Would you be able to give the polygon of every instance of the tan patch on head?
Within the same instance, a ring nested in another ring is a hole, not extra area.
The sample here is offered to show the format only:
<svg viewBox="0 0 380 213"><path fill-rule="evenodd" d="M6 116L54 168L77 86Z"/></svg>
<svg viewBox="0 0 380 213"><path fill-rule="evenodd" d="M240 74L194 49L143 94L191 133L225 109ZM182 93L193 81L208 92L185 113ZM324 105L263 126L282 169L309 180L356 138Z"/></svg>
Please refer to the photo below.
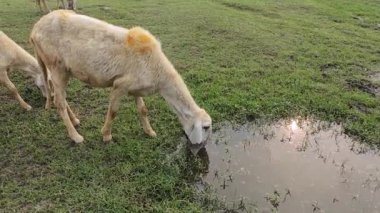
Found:
<svg viewBox="0 0 380 213"><path fill-rule="evenodd" d="M137 52L142 53L147 53L153 51L154 47L155 49L158 43L154 36L152 35L147 31L140 27L135 27L130 29L126 36L125 43L126 46L132 49Z"/></svg>

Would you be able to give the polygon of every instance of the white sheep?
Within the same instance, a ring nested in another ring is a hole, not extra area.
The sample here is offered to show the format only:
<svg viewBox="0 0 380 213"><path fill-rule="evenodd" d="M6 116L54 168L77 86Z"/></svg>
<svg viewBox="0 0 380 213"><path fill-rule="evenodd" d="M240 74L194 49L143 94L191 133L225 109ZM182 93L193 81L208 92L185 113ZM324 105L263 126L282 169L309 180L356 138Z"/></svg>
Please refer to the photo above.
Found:
<svg viewBox="0 0 380 213"><path fill-rule="evenodd" d="M33 108L23 100L19 94L14 84L10 80L7 73L12 69L19 69L24 71L26 75L34 79L35 84L40 88L45 98L47 93L44 80L43 73L36 59L18 45L12 40L4 33L0 30L0 85L3 85L9 89L12 94L19 102L22 107L27 110L31 110Z"/></svg>
<svg viewBox="0 0 380 213"><path fill-rule="evenodd" d="M119 108L120 100L123 95L130 95L135 97L139 115L145 133L153 137L157 135L149 123L147 115L148 111L141 97L155 93L161 94L179 118L185 132L192 144L203 144L210 137L212 121L207 112L196 104L181 77L164 54L157 39L147 31L139 27L129 29L121 28L93 18L65 10L57 10L41 18L35 25L31 34L31 41L35 48L35 52L43 67L45 66L50 70L54 89L54 102L67 128L70 138L77 143L83 142L83 138L74 127L79 121L67 103L65 89L70 77L72 76L95 87L113 87L110 97L109 107L102 130L103 139L106 143L112 139L111 130L111 124Z"/></svg>

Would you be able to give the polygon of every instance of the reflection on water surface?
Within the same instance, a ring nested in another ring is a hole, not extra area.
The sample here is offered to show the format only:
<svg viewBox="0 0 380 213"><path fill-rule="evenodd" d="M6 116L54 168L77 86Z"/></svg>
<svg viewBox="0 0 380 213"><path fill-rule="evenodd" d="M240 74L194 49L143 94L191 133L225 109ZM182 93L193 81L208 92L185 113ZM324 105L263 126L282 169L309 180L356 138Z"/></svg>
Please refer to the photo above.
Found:
<svg viewBox="0 0 380 213"><path fill-rule="evenodd" d="M214 133L211 141L206 146L207 154L208 172L203 175L203 182L209 184L218 196L222 200L232 209L238 209L242 211L252 211L265 212L269 211L294 212L380 212L380 157L378 151L359 143L342 133L342 129L339 125L307 120L290 120L264 126L254 125L234 126L227 123Z"/></svg>

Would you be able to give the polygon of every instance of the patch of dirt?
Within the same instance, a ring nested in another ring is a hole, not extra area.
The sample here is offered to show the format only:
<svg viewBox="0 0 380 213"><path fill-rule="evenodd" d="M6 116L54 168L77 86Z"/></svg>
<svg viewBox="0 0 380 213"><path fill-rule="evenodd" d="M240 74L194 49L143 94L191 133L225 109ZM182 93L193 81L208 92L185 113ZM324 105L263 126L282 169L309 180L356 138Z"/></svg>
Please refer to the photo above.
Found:
<svg viewBox="0 0 380 213"><path fill-rule="evenodd" d="M213 38L221 38L229 41L232 40L247 40L247 41L251 40L251 38L247 38L242 36L242 34L235 31L231 30L216 28L212 28L208 27L207 32L208 30L208 35L209 35Z"/></svg>
<svg viewBox="0 0 380 213"><path fill-rule="evenodd" d="M310 5L292 4L290 5L286 5L288 6L283 5L276 7L278 8L285 12L293 12L299 14L309 14L315 11L315 7L314 7Z"/></svg>
<svg viewBox="0 0 380 213"><path fill-rule="evenodd" d="M347 64L348 68L348 69L355 71L364 72L366 72L370 70L366 67L360 64L352 63Z"/></svg>
<svg viewBox="0 0 380 213"><path fill-rule="evenodd" d="M350 105L351 107L356 109L361 112L367 114L371 112L371 109L364 104L359 102L354 101L350 103Z"/></svg>
<svg viewBox="0 0 380 213"><path fill-rule="evenodd" d="M16 100L9 94L10 95L6 94L0 94L0 101L1 103L16 102Z"/></svg>
<svg viewBox="0 0 380 213"><path fill-rule="evenodd" d="M353 16L351 17L359 22L357 23L360 27L373 29L374 30L380 30L380 24L378 23L370 23L369 19L367 19L361 15L356 15L358 16Z"/></svg>
<svg viewBox="0 0 380 213"><path fill-rule="evenodd" d="M380 30L380 23L376 24L376 25L374 29L376 30Z"/></svg>
<svg viewBox="0 0 380 213"><path fill-rule="evenodd" d="M373 95L371 96L376 96L377 93L378 95L378 87L370 82L370 81L365 80L351 79L347 79L346 82L349 88L352 89L359 89L359 90L367 93Z"/></svg>
<svg viewBox="0 0 380 213"><path fill-rule="evenodd" d="M324 77L327 77L330 72L333 72L333 70L341 68L340 67L340 65L336 63L329 63L325 64L320 65L320 67L319 68L322 73L323 78Z"/></svg>
<svg viewBox="0 0 380 213"><path fill-rule="evenodd" d="M320 70L323 72L333 69L339 68L340 66L336 63L329 63L321 65L320 66Z"/></svg>
<svg viewBox="0 0 380 213"><path fill-rule="evenodd" d="M380 73L376 73L369 75L370 80L375 83L380 84Z"/></svg>
<svg viewBox="0 0 380 213"><path fill-rule="evenodd" d="M325 77L327 77L329 73L333 73L335 71L348 71L357 73L361 74L365 74L368 75L368 73L373 73L373 71L369 68L363 65L355 63L342 63L330 62L332 63L323 64L319 66L319 70L322 72L322 76Z"/></svg>
<svg viewBox="0 0 380 213"><path fill-rule="evenodd" d="M362 72L366 72L370 70L366 67L360 64L354 63L343 64L335 63L326 63L328 64L324 64L320 65L320 71L325 72L327 72L331 70L338 69L347 69L353 71Z"/></svg>
<svg viewBox="0 0 380 213"><path fill-rule="evenodd" d="M360 22L364 22L364 18L360 16L354 16L351 18L358 20Z"/></svg>
<svg viewBox="0 0 380 213"><path fill-rule="evenodd" d="M27 203L22 206L21 211L22 212L43 212L54 207L54 205L51 201L43 200L36 204Z"/></svg>
<svg viewBox="0 0 380 213"><path fill-rule="evenodd" d="M247 6L248 5L244 5L236 3L223 2L222 5L238 10L245 11L258 12L263 12L263 10Z"/></svg>
<svg viewBox="0 0 380 213"><path fill-rule="evenodd" d="M338 23L344 23L344 21L338 18L334 17L332 20L333 22Z"/></svg>
<svg viewBox="0 0 380 213"><path fill-rule="evenodd" d="M246 5L235 3L225 2L220 3L225 6L236 10L243 11L248 11L253 13L257 13L262 15L266 17L275 18L281 18L281 15L280 15L276 13L267 12L264 10L256 8L251 7Z"/></svg>

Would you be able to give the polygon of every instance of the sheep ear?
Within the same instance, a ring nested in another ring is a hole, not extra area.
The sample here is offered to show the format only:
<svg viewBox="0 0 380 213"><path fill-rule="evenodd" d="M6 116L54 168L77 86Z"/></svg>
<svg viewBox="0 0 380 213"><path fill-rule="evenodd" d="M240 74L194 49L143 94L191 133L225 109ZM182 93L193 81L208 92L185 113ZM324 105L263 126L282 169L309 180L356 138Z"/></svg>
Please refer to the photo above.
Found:
<svg viewBox="0 0 380 213"><path fill-rule="evenodd" d="M193 130L191 132L189 136L190 142L193 144L200 144L202 141L202 127L201 122L197 121L197 123L196 121L193 127Z"/></svg>

